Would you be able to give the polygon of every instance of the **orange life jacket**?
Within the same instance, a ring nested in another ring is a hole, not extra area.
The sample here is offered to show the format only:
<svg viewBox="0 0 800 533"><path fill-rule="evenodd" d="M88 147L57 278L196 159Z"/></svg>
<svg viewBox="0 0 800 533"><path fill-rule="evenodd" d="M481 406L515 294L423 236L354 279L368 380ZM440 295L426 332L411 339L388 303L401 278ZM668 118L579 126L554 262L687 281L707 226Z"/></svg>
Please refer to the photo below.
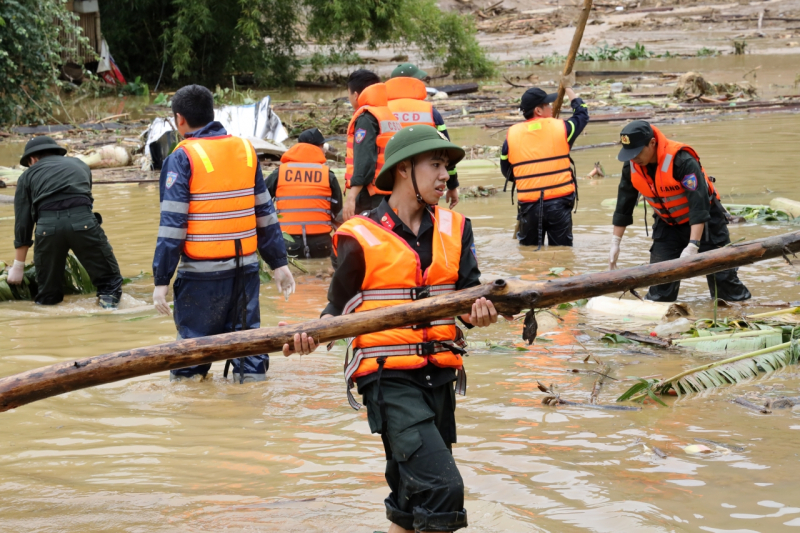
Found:
<svg viewBox="0 0 800 533"><path fill-rule="evenodd" d="M440 207L434 207L432 263L423 273L418 254L401 238L389 229L366 217L356 216L344 223L333 236L333 251L337 254L338 236L345 235L355 239L363 251L366 269L360 292L347 303L342 313L361 312L408 302L455 291L461 254L461 240L465 219L463 215ZM460 330L456 327L454 317L416 326L392 329L358 336L353 340L353 359L345 362L345 375L348 385L348 398L353 408L359 408L349 391L355 379L378 371L381 366L386 369L405 370L420 368L430 363L440 367L459 369L459 392L463 394L466 384L461 354L465 345Z"/></svg>
<svg viewBox="0 0 800 533"><path fill-rule="evenodd" d="M684 184L673 178L673 167L675 157L679 151L683 150L687 152L699 162L699 155L688 145L667 139L656 127L652 127L657 143L657 166L655 180L651 179L644 168L632 161L630 167L632 185L641 193L643 198L650 204L658 215L669 225L687 224L689 220L689 204ZM708 187L710 203L719 196L707 173L701 166ZM694 177L694 186L696 189L698 177Z"/></svg>
<svg viewBox="0 0 800 533"><path fill-rule="evenodd" d="M218 137L188 138L177 145L176 150L181 149L187 154L191 165L190 194L187 234L183 252L191 259L202 260L229 259L237 256L236 241L241 242L241 254L245 256L256 253L257 245L254 187L258 158L250 142L243 138L227 135Z"/></svg>
<svg viewBox="0 0 800 533"><path fill-rule="evenodd" d="M281 156L275 199L275 204L282 232L292 235L302 235L305 247L308 247L305 235L329 234L333 227L331 205L332 196L329 169L325 164L326 158L322 148L308 143L297 143Z"/></svg>
<svg viewBox="0 0 800 533"><path fill-rule="evenodd" d="M392 112L387 105L386 86L381 82L368 87L359 95L358 102L359 108L354 114L348 126L347 137L345 183L346 189L350 189L350 183L354 170L353 148L355 143L355 124L359 116L365 112L371 114L378 120L379 132L376 140L378 156L374 177L367 187L370 195L382 194L389 195L392 191L383 191L374 186L374 182L383 166L385 148L388 141L394 134L402 128Z"/></svg>
<svg viewBox="0 0 800 533"><path fill-rule="evenodd" d="M568 196L576 191L576 184L570 163L570 147L567 140L566 125L562 120L550 118L535 118L510 127L507 134L508 160L511 165L519 202L534 202Z"/></svg>
<svg viewBox="0 0 800 533"><path fill-rule="evenodd" d="M388 106L403 128L411 125L424 124L436 127L433 117L433 107L431 103L426 101L427 93L424 82L415 78L403 77L389 79L385 84L387 89Z"/></svg>

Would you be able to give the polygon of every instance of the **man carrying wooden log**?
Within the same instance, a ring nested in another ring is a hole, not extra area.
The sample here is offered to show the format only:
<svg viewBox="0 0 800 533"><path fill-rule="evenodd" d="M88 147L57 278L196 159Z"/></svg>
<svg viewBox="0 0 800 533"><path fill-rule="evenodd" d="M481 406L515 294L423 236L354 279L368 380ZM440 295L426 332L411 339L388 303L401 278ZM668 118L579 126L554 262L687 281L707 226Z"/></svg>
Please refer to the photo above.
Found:
<svg viewBox="0 0 800 533"><path fill-rule="evenodd" d="M43 136L28 141L19 163L28 169L19 178L15 193L15 260L6 280L11 284L23 283L25 261L35 227L34 259L38 292L34 299L37 304L54 305L63 301L64 293L63 285L64 273L68 253L71 249L87 271L92 282L96 286L99 305L104 308L117 308L121 297L123 280L111 246L101 226L102 218L99 213L93 213L92 180L90 167L78 159L64 156L68 151L49 137Z"/></svg>
<svg viewBox="0 0 800 533"><path fill-rule="evenodd" d="M292 256L302 256L308 258L325 258L331 256L331 234L342 210L342 193L336 177L326 164L327 159L323 147L325 141L321 132L316 127L304 131L299 135L297 143L281 156L281 166L271 173L266 180L267 189L274 200L282 231L293 238L285 241L288 254Z"/></svg>
<svg viewBox="0 0 800 533"><path fill-rule="evenodd" d="M730 243L726 217L713 180L702 167L697 153L690 146L666 138L662 132L644 120L630 122L620 133L622 148L617 158L624 163L615 212L613 216L613 232L609 263L609 269L615 269L625 228L633 223L633 212L640 194L654 210L653 245L650 250L650 264L689 256L723 247ZM711 297L729 301L748 300L752 295L737 276L738 269L734 268L706 276ZM652 301L673 302L677 300L681 281L650 287L645 298Z"/></svg>
<svg viewBox="0 0 800 533"><path fill-rule="evenodd" d="M387 96L386 87L375 73L360 68L349 75L348 82L348 94L354 113L347 130L345 186L349 191L346 196L343 212L343 220L348 220L356 214L368 211L380 205L383 196L390 194L380 190L373 184L383 165L385 148L388 141L402 127L387 105Z"/></svg>
<svg viewBox="0 0 800 533"><path fill-rule="evenodd" d="M179 339L195 338L260 327L258 252L273 270L278 289L288 297L294 290L294 280L289 270L283 238L271 198L266 188L257 156L249 140L229 135L221 124L214 120L213 95L207 88L191 84L178 90L172 100L172 109L178 130L185 139L164 162L160 180L161 214L153 266L155 287L153 298L156 309L166 316L170 311L166 297L171 279L177 267L178 273L174 286L175 318ZM234 382L265 381L270 356L262 354L232 360ZM210 363L170 371L170 381L199 377L204 380L210 368Z"/></svg>
<svg viewBox="0 0 800 533"><path fill-rule="evenodd" d="M386 330L355 337L352 343L353 357L344 364L349 403L357 410L360 406L349 390L356 384L366 406L371 432L381 434L387 459L386 478L392 493L385 500L387 518L392 522L389 532L453 531L467 526L463 482L452 456L452 444L456 442L455 391L464 394L467 382L462 360L465 343L453 317L410 327ZM337 264L328 295L329 302L322 317L334 316L396 305L479 285L480 278L470 221L462 215L436 205L445 194L449 175L447 169L463 158L465 152L429 125L407 126L388 141L385 162L374 185L388 194L378 207L343 224L333 237ZM459 317L469 327L485 327L497 321L497 312L491 302L482 297L474 302L471 313Z"/></svg>
<svg viewBox="0 0 800 533"><path fill-rule="evenodd" d="M442 132L449 141L450 137L443 119L439 112L431 103L426 101L427 91L424 81L428 76L426 72L421 70L415 65L411 63L402 63L391 72L391 79L385 83L387 90L388 106L403 128L413 125L427 124ZM454 166L448 169L450 177L447 184L447 191L445 199L449 205L449 209L453 209L459 202L459 185L457 171Z"/></svg>
<svg viewBox="0 0 800 533"><path fill-rule="evenodd" d="M577 184L575 180L575 173L569 153L572 146L589 121L588 107L570 87L565 89L573 111L573 116L566 120L553 119L552 103L557 99L557 93L549 94L538 88L530 88L522 95L520 108L526 121L510 128L501 151L501 171L508 181L512 181L512 202L515 187L518 195L518 231L516 235L521 245L537 245L541 248L546 232L549 245L562 246L572 246L573 241L571 212L577 200Z"/></svg>

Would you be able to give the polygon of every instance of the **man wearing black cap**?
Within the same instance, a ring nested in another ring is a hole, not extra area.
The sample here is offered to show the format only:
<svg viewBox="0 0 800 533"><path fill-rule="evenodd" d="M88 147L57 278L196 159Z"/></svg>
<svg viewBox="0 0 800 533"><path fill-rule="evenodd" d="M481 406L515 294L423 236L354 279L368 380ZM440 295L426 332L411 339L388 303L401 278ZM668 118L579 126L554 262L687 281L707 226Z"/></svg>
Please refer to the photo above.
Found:
<svg viewBox="0 0 800 533"><path fill-rule="evenodd" d="M720 248L730 243L726 217L712 178L705 172L695 151L687 145L667 139L659 130L645 121L634 121L623 128L620 135L622 148L617 158L624 163L615 212L613 216L613 232L609 268L615 269L625 228L633 223L632 215L640 194L654 210L653 245L650 250L650 264L690 256L702 252ZM737 269L730 269L707 276L708 286L712 297L730 301L740 301L751 298L750 292L738 278ZM680 281L651 287L645 297L653 301L674 302L678 297Z"/></svg>
<svg viewBox="0 0 800 533"><path fill-rule="evenodd" d="M267 189L274 200L282 231L292 237L285 242L288 255L310 258L322 258L329 257L331 253L331 231L335 229L336 219L341 223L342 199L341 189L334 173L326 165L326 156L323 148L325 141L321 132L316 127L303 131L298 138L298 143L282 155L280 167L271 173L266 180Z"/></svg>
<svg viewBox="0 0 800 533"><path fill-rule="evenodd" d="M8 283L22 284L25 261L35 226L34 260L38 290L35 300L38 304L53 305L63 301L63 280L67 255L71 249L85 268L97 290L100 305L105 308L116 308L121 297L122 277L110 244L101 226L101 216L91 213L93 204L91 171L85 163L75 158L63 157L68 151L45 136L29 140L19 164L28 168L18 179L15 195L15 260L8 276Z"/></svg>
<svg viewBox="0 0 800 533"><path fill-rule="evenodd" d="M518 228L517 237L521 245L542 245L545 231L549 245L572 246L572 222L571 211L575 204L577 193L574 171L569 153L572 146L589 121L588 108L570 87L566 89L574 115L565 121L552 118L552 105L558 94L548 94L540 88L530 88L521 97L520 109L526 121L510 128L501 152L501 171L508 181L512 181L518 196Z"/></svg>

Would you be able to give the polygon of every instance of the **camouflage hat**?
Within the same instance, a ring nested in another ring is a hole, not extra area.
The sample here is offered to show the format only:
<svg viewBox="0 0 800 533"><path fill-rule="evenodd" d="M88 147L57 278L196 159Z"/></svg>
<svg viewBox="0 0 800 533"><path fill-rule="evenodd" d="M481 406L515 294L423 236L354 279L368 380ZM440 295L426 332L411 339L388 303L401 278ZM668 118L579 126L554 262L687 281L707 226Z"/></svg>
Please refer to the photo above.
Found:
<svg viewBox="0 0 800 533"><path fill-rule="evenodd" d="M394 176L393 169L398 163L420 154L437 150L447 150L451 166L460 161L465 155L464 150L451 142L435 128L428 125L413 125L402 129L398 132L388 141L385 151L385 162L375 182L377 188L386 191L392 191L394 183Z"/></svg>
<svg viewBox="0 0 800 533"><path fill-rule="evenodd" d="M390 78L403 77L409 77L418 79L423 80L429 76L425 71L420 70L417 66L411 63L404 63L397 66L392 72Z"/></svg>

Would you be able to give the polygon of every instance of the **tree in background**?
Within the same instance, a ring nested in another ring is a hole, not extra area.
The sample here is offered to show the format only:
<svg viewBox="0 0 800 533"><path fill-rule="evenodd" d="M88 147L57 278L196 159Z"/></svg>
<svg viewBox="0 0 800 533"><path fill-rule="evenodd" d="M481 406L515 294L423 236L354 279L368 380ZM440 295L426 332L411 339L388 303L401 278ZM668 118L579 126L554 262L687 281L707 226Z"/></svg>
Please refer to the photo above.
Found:
<svg viewBox="0 0 800 533"><path fill-rule="evenodd" d="M65 58L77 56L77 46L81 39L59 39L59 32L63 31L64 36L76 36L79 30L75 24L77 17L66 10L64 3L60 0L1 0L0 5L0 124L12 124L41 122L51 114L54 105L59 103L58 91L53 89L61 83L57 80L59 69ZM69 41L74 44L62 44Z"/></svg>
<svg viewBox="0 0 800 533"><path fill-rule="evenodd" d="M258 85L267 86L287 85L294 81L299 71L298 49L303 45L303 35L321 44L330 45L338 52L351 52L356 45L365 44L373 49L382 45L417 46L425 58L441 64L444 70L457 76L483 77L494 73L494 66L477 43L474 25L470 17L440 11L435 0L103 0L100 4L104 33L116 62L128 76L138 76L153 84L163 76L174 84L192 81L210 86L227 82L231 74L252 73Z"/></svg>

